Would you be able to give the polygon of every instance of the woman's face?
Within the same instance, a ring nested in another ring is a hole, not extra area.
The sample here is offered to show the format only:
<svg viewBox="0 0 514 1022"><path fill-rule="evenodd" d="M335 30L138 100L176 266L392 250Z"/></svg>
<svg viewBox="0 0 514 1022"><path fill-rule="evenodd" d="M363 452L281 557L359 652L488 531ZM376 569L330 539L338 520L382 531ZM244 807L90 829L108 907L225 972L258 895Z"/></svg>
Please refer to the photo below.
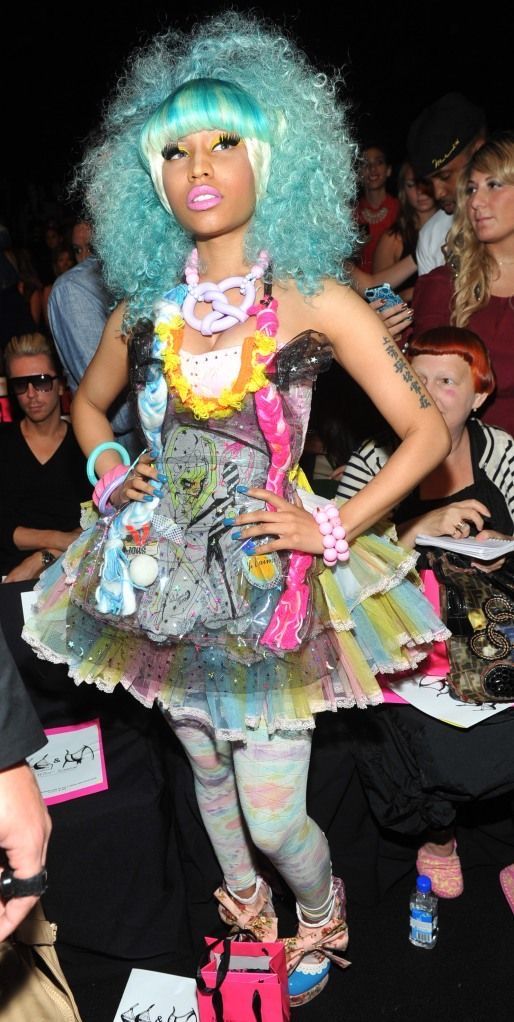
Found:
<svg viewBox="0 0 514 1022"><path fill-rule="evenodd" d="M75 265L70 253L66 250L64 250L58 254L56 258L55 263L56 274L60 275L70 269Z"/></svg>
<svg viewBox="0 0 514 1022"><path fill-rule="evenodd" d="M498 243L514 236L514 184L508 184L498 176L473 170L467 183L467 212L474 231L479 241L486 243Z"/></svg>
<svg viewBox="0 0 514 1022"><path fill-rule="evenodd" d="M376 190L384 188L391 172L391 168L387 163L384 153L378 148L371 147L364 150L362 157L361 174L364 186L369 190Z"/></svg>
<svg viewBox="0 0 514 1022"><path fill-rule="evenodd" d="M244 232L254 212L256 199L254 178L245 144L237 135L217 130L206 130L190 134L164 147L165 158L162 171L164 190L174 215L185 230L199 240L212 238L240 231Z"/></svg>
<svg viewBox="0 0 514 1022"><path fill-rule="evenodd" d="M430 184L416 179L411 166L406 168L404 180L404 186L406 198L409 205L418 213L427 213L435 209L435 202Z"/></svg>
<svg viewBox="0 0 514 1022"><path fill-rule="evenodd" d="M486 399L487 394L476 394L470 366L461 356L452 354L434 355L423 354L412 357L412 366L431 396L442 415L451 434L458 434L464 426L472 410L477 410Z"/></svg>

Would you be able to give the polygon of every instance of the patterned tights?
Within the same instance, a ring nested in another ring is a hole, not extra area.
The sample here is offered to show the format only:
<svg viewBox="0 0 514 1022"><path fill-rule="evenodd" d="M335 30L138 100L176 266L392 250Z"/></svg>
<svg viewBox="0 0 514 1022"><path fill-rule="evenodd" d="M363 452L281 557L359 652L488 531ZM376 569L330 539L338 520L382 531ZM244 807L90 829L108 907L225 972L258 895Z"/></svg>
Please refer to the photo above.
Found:
<svg viewBox="0 0 514 1022"><path fill-rule="evenodd" d="M269 735L265 727L248 732L247 744L215 740L211 732L201 725L174 721L166 714L168 722L184 748L193 770L197 798L202 818L228 885L236 893L254 885L256 877L252 845L264 853L280 873L294 894L306 919L314 921L326 912L331 890L331 864L328 843L324 834L306 812L306 789L311 746L311 732Z"/></svg>

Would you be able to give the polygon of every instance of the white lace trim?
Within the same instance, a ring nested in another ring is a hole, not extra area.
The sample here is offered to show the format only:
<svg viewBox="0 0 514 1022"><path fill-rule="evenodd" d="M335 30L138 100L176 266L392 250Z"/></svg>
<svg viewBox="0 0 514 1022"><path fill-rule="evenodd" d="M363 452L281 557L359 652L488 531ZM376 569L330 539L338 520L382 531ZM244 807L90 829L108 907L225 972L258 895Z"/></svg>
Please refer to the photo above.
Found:
<svg viewBox="0 0 514 1022"><path fill-rule="evenodd" d="M419 556L418 552L408 555L396 568L391 576L383 576L376 581L361 589L358 596L350 605L350 609L361 604L365 600L371 596L388 591L398 586L415 566Z"/></svg>
<svg viewBox="0 0 514 1022"><path fill-rule="evenodd" d="M328 971L330 964L325 957L314 952L303 958L295 970L294 971L302 974L315 976L320 975Z"/></svg>
<svg viewBox="0 0 514 1022"><path fill-rule="evenodd" d="M57 664L67 664L66 658L57 654L49 647L34 638L33 634L28 629L25 625L22 630L21 637L35 652L38 659L45 660ZM38 587L35 585L34 590Z"/></svg>
<svg viewBox="0 0 514 1022"><path fill-rule="evenodd" d="M246 716L244 728L220 728L215 726L209 714L201 709L174 706L164 703L158 695L147 698L128 679L121 679L119 683L135 698L148 709L155 703L167 716L178 723L188 721L199 724L215 733L217 740L246 743L248 736L247 731L257 729L261 722L261 716ZM354 693L334 696L333 700L313 700L311 704L311 714L310 718L294 719L276 717L273 722L266 721L269 734L285 732L299 734L311 732L315 726L315 716L319 713L356 707L360 709L383 704L384 698L381 690L373 693ZM34 650L38 658L57 664L67 664L69 673L75 684L95 685L101 692L112 693L117 686L103 681L97 674L83 674L83 664L70 665L66 656L57 654L53 649L37 638L24 626L21 636ZM374 673L391 674L413 670L427 655L428 650L409 650L408 661L393 664L373 664L371 669ZM416 642L428 642L434 639L440 640L448 638L451 633L443 626L435 635L431 632L416 638Z"/></svg>
<svg viewBox="0 0 514 1022"><path fill-rule="evenodd" d="M216 728L209 714L199 710L194 711L186 707L170 707L157 697L146 699L131 683L122 679L119 683L138 701L149 709L155 702L166 716L179 723L187 721L200 724L210 731L214 730L217 740L247 742L247 729L256 730L260 723L260 718L250 717L245 718L246 730ZM277 718L272 726L267 722L268 730L271 735L282 731L298 733L312 731L315 726L315 715L320 712L333 711L357 707L363 709L370 705L380 705L383 701L382 693L377 693L372 696L363 698L353 697L337 697L331 702L316 703L312 708L312 718L291 720L286 718ZM89 675L81 676L80 669L69 664L66 657L57 653L35 637L25 626L22 632L22 638L32 647L38 658L57 664L67 664L69 674L76 685L84 684L95 685L101 692L112 693L117 686L102 682L98 676Z"/></svg>
<svg viewBox="0 0 514 1022"><path fill-rule="evenodd" d="M350 617L345 621L341 620L335 621L330 617L330 625L333 630L337 632L341 632L350 631L355 629L355 624Z"/></svg>

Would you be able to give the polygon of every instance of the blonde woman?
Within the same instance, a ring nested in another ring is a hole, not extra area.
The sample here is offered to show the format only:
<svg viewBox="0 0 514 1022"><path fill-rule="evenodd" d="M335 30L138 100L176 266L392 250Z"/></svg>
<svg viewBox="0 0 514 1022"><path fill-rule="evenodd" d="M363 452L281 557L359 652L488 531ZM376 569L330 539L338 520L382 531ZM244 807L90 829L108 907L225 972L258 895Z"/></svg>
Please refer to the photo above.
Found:
<svg viewBox="0 0 514 1022"><path fill-rule="evenodd" d="M494 136L475 152L463 172L457 189L457 207L453 225L448 237L447 264L418 279L414 295L414 328L417 335L432 327L448 324L471 329L480 336L489 349L498 384L496 393L487 404L482 417L489 424L504 427L511 435L514 431L514 361L512 357L512 342L514 328L514 132L505 132Z"/></svg>

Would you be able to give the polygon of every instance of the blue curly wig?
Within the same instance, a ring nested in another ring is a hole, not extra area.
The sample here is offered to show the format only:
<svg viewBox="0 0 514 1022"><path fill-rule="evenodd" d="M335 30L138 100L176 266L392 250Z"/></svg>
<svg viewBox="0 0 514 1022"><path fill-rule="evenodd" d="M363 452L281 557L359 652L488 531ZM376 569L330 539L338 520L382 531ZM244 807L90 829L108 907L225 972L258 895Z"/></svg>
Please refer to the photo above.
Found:
<svg viewBox="0 0 514 1022"><path fill-rule="evenodd" d="M133 55L104 116L97 140L88 150L76 178L94 226L95 246L103 266L106 281L116 298L128 300L127 322L151 313L154 301L180 280L193 240L167 211L152 181L156 162L172 128L185 132L213 127L243 135L256 178L257 206L246 236L246 257L251 264L262 248L272 255L275 279L294 278L306 295L321 291L323 276L345 280L343 265L355 248L357 233L352 214L355 191L356 146L349 137L346 109L337 96L338 81L314 70L303 52L275 27L249 15L230 12L200 23L190 34L169 29ZM197 88L181 88L194 79L220 79Z"/></svg>

